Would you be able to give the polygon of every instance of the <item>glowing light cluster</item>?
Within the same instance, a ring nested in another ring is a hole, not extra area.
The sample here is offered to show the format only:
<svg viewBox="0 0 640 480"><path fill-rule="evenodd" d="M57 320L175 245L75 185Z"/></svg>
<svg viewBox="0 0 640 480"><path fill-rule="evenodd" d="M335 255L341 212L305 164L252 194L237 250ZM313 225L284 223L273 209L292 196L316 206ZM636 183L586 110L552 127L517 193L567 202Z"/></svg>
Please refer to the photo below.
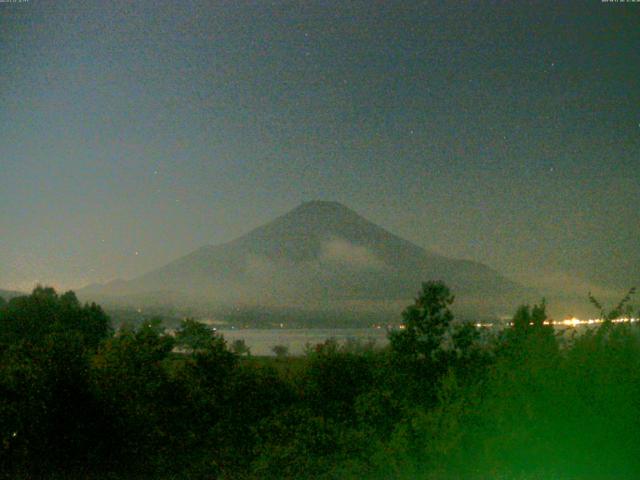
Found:
<svg viewBox="0 0 640 480"><path fill-rule="evenodd" d="M550 324L556 326L564 326L573 327L581 325L590 325L601 324L606 320L599 318L582 320L575 317L570 318L559 321L548 321L544 324ZM639 318L631 317L621 317L616 319L611 320L612 323L635 323L639 321Z"/></svg>
<svg viewBox="0 0 640 480"><path fill-rule="evenodd" d="M489 328L494 326L494 324L492 323L486 323L478 322L474 324L476 328Z"/></svg>
<svg viewBox="0 0 640 480"><path fill-rule="evenodd" d="M561 320L545 320L542 324L557 327L574 327L586 325L596 325L604 323L605 320L600 318L588 319L580 319L576 317L572 317ZM635 323L640 321L640 318L632 317L621 317L610 321L613 323ZM497 324L484 324L476 323L476 327L487 326L497 326ZM506 325L512 326L513 322L509 321ZM528 324L534 326L533 321Z"/></svg>

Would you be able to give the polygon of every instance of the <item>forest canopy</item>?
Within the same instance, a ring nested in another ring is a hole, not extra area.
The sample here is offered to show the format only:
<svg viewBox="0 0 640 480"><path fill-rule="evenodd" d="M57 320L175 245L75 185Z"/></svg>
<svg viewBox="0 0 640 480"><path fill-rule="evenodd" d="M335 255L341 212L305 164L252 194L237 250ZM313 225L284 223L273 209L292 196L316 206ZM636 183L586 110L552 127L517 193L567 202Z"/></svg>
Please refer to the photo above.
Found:
<svg viewBox="0 0 640 480"><path fill-rule="evenodd" d="M241 342L230 348L220 334L190 318L173 334L168 333L159 319L113 330L108 317L97 304L81 304L72 292L62 294L39 286L29 295L0 302L0 471L3 478L85 478L302 479L591 478L635 478L640 472L640 331L635 324L612 322L615 312L627 311L634 291L610 312L601 307L608 320L597 327L559 332L547 323L546 304L519 307L509 326L496 333L457 321L449 309L455 297L442 282L427 282L403 314L404 330L391 331L389 346L382 348L353 341L341 344L329 339L297 357L275 348L276 357L257 357Z"/></svg>

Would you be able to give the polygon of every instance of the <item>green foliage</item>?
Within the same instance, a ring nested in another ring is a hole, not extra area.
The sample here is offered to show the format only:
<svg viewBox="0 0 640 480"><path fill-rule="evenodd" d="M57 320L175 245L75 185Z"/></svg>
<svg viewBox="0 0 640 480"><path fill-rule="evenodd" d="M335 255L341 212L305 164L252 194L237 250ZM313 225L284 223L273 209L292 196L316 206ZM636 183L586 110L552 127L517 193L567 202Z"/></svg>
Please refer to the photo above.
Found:
<svg viewBox="0 0 640 480"><path fill-rule="evenodd" d="M237 339L232 342L231 346L231 350L236 354L240 356L246 355L249 356L251 355L250 349L246 344L244 340L245 339Z"/></svg>
<svg viewBox="0 0 640 480"><path fill-rule="evenodd" d="M631 317L633 313L633 306L630 305L631 297L636 293L636 288L632 287L613 309L607 311L601 303L589 292L588 296L591 303L599 312L601 319L607 323L622 317Z"/></svg>
<svg viewBox="0 0 640 480"><path fill-rule="evenodd" d="M407 307L402 314L403 318L404 330L392 332L389 339L393 350L399 355L417 358L434 359L434 354L440 346L450 324L453 319L453 315L449 308L455 298L443 282L427 282L422 284L422 290L412 306Z"/></svg>
<svg viewBox="0 0 640 480"><path fill-rule="evenodd" d="M275 345L271 349L278 359L283 359L288 356L289 352L289 350L288 346L284 345Z"/></svg>
<svg viewBox="0 0 640 480"><path fill-rule="evenodd" d="M554 332L553 326L544 323L547 319L545 299L541 303L532 307L525 305L519 307L514 315L511 328L505 329L501 334L500 341L496 350L498 354L505 358L507 362L512 365L538 361L542 368L552 367L553 363L558 360L559 348Z"/></svg>
<svg viewBox="0 0 640 480"><path fill-rule="evenodd" d="M263 422L259 427L260 440L256 459L252 466L252 479L333 479L346 478L341 470L353 462L359 463L365 461L367 438L355 429L347 428L332 420L316 415L311 411L303 407L290 409Z"/></svg>
<svg viewBox="0 0 640 480"><path fill-rule="evenodd" d="M357 396L369 390L374 379L374 364L368 356L341 351L338 347L336 342L331 340L319 345L315 352L310 354L307 368L303 375L304 393L311 408L326 418L331 418L347 422L355 419L354 407Z"/></svg>
<svg viewBox="0 0 640 480"><path fill-rule="evenodd" d="M465 431L463 425L468 418L472 409L477 406L477 399L473 399L459 384L454 373L450 372L442 378L438 388L438 402L433 408L413 407L407 411L405 416L396 423L394 429L382 448L373 455L372 461L378 474L376 478L455 478L464 470L457 463L461 453L465 447Z"/></svg>
<svg viewBox="0 0 640 480"><path fill-rule="evenodd" d="M100 403L106 415L110 420L108 429L109 437L108 447L119 461L119 468L126 466L134 471L154 468L152 464L140 465L142 459L154 459L157 451L165 451L167 440L170 436L170 424L172 405L171 398L174 392L174 387L170 382L166 367L174 344L174 339L164 334L158 320L144 324L136 330L126 327L120 330L116 336L108 340L99 350L92 362L91 378L95 396Z"/></svg>
<svg viewBox="0 0 640 480"><path fill-rule="evenodd" d="M30 296L1 305L0 380L0 478L61 478L316 479L530 479L563 478L572 479L635 478L640 476L640 332L635 325L608 322L574 336L560 346L553 328L546 324L546 304L519 307L510 326L493 337L469 323L456 323L449 309L454 297L441 282L424 283L421 294L403 314L406 330L391 334L389 349L353 341L340 345L334 338L308 349L305 357L244 357L246 344L236 343L229 349L224 339L204 324L185 319L173 338L157 319L110 334L100 307L80 305L73 294L57 295L53 290L39 288ZM627 309L633 290L605 317L611 320Z"/></svg>
<svg viewBox="0 0 640 480"><path fill-rule="evenodd" d="M57 294L53 288L39 286L34 289L31 295L14 298L0 309L0 342L13 343L24 341L37 343L45 341L46 337L51 334L74 331L81 335L84 344L89 348L95 349L101 341L111 334L110 320L100 307L95 304L90 304L81 305L74 293L70 291L61 295Z"/></svg>
<svg viewBox="0 0 640 480"><path fill-rule="evenodd" d="M95 464L93 460L93 449L97 443L96 432L102 420L101 412L89 385L89 359L83 337L77 332L51 333L39 343L21 342L4 347L0 354L0 440L1 444L0 471L17 462L29 475L42 476L52 469L78 472Z"/></svg>
<svg viewBox="0 0 640 480"><path fill-rule="evenodd" d="M193 319L184 319L181 323L180 327L176 332L175 337L176 345L193 351L206 350L212 342L218 341L213 329L207 325L196 321Z"/></svg>

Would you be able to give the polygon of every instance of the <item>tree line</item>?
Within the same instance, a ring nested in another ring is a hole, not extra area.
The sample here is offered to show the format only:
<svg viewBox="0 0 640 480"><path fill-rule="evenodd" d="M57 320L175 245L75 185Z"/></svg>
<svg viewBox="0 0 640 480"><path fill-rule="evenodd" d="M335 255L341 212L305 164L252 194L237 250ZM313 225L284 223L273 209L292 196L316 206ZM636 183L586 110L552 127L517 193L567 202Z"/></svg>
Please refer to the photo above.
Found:
<svg viewBox="0 0 640 480"><path fill-rule="evenodd" d="M39 286L29 295L0 302L0 475L7 478L317 479L355 479L634 478L640 474L640 331L636 325L612 322L622 311L628 311L633 290L609 313L592 297L605 322L580 334L559 333L546 323L546 304L519 307L508 327L496 334L455 320L450 309L454 296L442 282L427 282L403 315L404 329L392 331L385 349L350 341L341 345L331 339L308 350L303 357L251 357L242 345L228 346L223 337L194 320L184 320L174 335L168 335L159 319L115 330L99 305L80 303L72 291L62 294Z"/></svg>

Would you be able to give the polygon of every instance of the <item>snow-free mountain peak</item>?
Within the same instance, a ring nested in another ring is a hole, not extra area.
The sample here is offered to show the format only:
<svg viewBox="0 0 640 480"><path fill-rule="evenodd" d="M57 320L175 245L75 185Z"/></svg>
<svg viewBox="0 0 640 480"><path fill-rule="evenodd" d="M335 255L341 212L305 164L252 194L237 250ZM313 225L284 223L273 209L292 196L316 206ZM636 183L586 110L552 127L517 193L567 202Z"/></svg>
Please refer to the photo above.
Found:
<svg viewBox="0 0 640 480"><path fill-rule="evenodd" d="M312 305L316 308L340 305L347 306L402 301L413 297L424 280L444 280L456 294L459 303L472 303L475 308L490 310L507 298L523 291L518 286L485 265L472 261L451 259L431 252L400 237L379 226L338 202L324 201L311 201L303 203L292 210L234 240L221 245L205 246L160 268L125 283L118 282L117 289L108 286L92 292L130 297L162 292L184 295L199 302L251 305Z"/></svg>

